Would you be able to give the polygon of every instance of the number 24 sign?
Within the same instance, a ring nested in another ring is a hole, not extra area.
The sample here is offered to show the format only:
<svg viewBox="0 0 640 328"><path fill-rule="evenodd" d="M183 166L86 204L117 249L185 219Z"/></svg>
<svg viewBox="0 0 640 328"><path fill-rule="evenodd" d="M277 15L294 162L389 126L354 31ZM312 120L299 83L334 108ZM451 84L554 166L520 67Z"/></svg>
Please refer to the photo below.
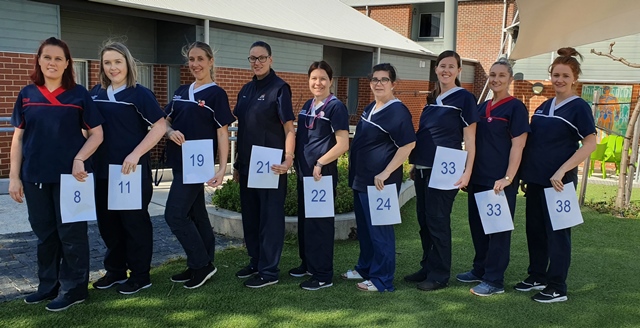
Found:
<svg viewBox="0 0 640 328"><path fill-rule="evenodd" d="M397 191L395 183L389 185L385 185L383 190L377 190L375 186L367 186L367 193L369 204L369 210L371 217L371 221L372 225L392 225L401 223L400 209Z"/></svg>

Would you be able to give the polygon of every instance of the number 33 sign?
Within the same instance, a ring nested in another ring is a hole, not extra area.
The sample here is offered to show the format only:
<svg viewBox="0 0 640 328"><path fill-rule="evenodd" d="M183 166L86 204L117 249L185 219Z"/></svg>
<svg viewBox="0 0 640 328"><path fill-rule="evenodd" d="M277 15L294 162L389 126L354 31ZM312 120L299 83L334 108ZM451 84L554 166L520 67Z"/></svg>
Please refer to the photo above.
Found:
<svg viewBox="0 0 640 328"><path fill-rule="evenodd" d="M428 187L443 190L449 190L458 189L458 187L453 185L460 179L464 171L467 157L467 152L465 151L438 146L436 151Z"/></svg>
<svg viewBox="0 0 640 328"><path fill-rule="evenodd" d="M569 228L583 223L583 218L578 203L575 187L573 183L568 183L564 185L563 191L559 192L555 191L552 187L544 189L545 196L552 227L554 231Z"/></svg>

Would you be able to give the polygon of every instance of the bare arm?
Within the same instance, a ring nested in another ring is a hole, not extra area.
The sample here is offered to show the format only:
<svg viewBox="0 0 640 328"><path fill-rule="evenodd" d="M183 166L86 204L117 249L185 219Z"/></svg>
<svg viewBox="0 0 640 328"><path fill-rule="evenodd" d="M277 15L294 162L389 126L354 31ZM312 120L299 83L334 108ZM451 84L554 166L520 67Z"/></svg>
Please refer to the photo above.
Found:
<svg viewBox="0 0 640 328"><path fill-rule="evenodd" d="M216 187L220 185L223 181L226 170L229 152L229 138L228 125L224 125L224 126L217 129L217 148L219 159L219 169L216 173L214 177L207 182L208 185L212 187Z"/></svg>
<svg viewBox="0 0 640 328"><path fill-rule="evenodd" d="M465 149L467 152L467 159L464 172L460 179L453 185L456 186L460 189L467 187L469 183L474 163L475 157L476 147L475 142L476 128L478 124L474 123L464 128L463 129L463 136L465 144Z"/></svg>
<svg viewBox="0 0 640 328"><path fill-rule="evenodd" d="M384 190L384 183L393 172L401 166L408 157L415 146L415 141L398 148L394 156L385 169L379 174L374 177L374 184L377 190Z"/></svg>
<svg viewBox="0 0 640 328"><path fill-rule="evenodd" d="M582 140L582 147L577 150L556 172L550 179L551 183L553 187L556 191L562 191L564 186L562 179L566 173L576 167L586 159L596 148L596 138L595 134L591 134L586 137Z"/></svg>
<svg viewBox="0 0 640 328"><path fill-rule="evenodd" d="M293 121L288 121L283 124L285 135L285 161L279 165L276 164L272 165L272 170L276 173L281 174L285 174L292 165L293 161L293 156L295 149L295 129L293 125Z"/></svg>
<svg viewBox="0 0 640 328"><path fill-rule="evenodd" d="M179 131L178 130L174 130L171 126L172 119L168 116L166 119L166 137L178 145L180 145L186 141L183 134Z"/></svg>
<svg viewBox="0 0 640 328"><path fill-rule="evenodd" d="M345 130L339 130L335 132L336 144L317 160L321 165L331 163L337 159L349 149L349 131ZM321 167L315 166L313 172L314 179L317 181L322 177L321 171Z"/></svg>
<svg viewBox="0 0 640 328"><path fill-rule="evenodd" d="M521 162L523 150L526 144L528 133L524 133L519 136L512 139L512 145L510 151L509 162L506 174L509 178L507 181L504 176L502 179L498 180L494 183L494 191L497 193L513 183L513 179L517 172Z"/></svg>
<svg viewBox="0 0 640 328"><path fill-rule="evenodd" d="M96 150L103 140L103 131L101 126L97 126L87 131L88 137L81 149L78 152L74 158L73 162L72 175L79 181L84 182L86 177L88 177L88 174L85 170L84 163Z"/></svg>
<svg viewBox="0 0 640 328"><path fill-rule="evenodd" d="M144 138L138 145L125 159L122 165L122 174L128 174L135 170L141 156L145 154L155 146L166 132L167 126L166 122L164 118L161 118L153 124L151 129Z"/></svg>
<svg viewBox="0 0 640 328"><path fill-rule="evenodd" d="M20 173L23 157L22 147L24 130L15 127L12 139L10 154L9 194L13 200L19 203L23 202L24 193L23 189L23 185L21 181Z"/></svg>

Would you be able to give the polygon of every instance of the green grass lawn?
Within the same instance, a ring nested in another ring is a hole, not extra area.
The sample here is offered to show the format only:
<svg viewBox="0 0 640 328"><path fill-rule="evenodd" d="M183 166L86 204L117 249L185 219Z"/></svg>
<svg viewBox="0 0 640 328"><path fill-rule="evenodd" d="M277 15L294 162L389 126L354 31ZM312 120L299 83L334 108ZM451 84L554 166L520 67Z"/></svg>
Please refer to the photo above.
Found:
<svg viewBox="0 0 640 328"><path fill-rule="evenodd" d="M256 290L245 288L233 273L247 263L246 249L232 249L218 253L215 265L220 269L212 280L198 290L188 290L169 281L170 275L182 271L185 261L170 262L152 271L153 287L131 296L120 295L114 290L100 291L90 290L88 301L61 313L50 313L44 309L44 304L27 305L21 300L0 304L0 327L308 327L368 327L379 326L404 327L640 327L640 220L619 219L587 209L583 212L585 223L573 230L573 258L568 280L570 301L553 304L540 304L529 300L532 293L515 292L510 286L526 277L527 253L524 226L524 199L520 197L512 243L511 262L506 274L506 293L484 298L470 294L469 289L472 285L451 281L450 287L436 292L421 292L401 278L417 269L421 251L415 214L415 200L411 201L402 208L403 224L396 226L397 252L396 293L369 293L356 290L355 281L344 281L337 275L355 265L358 254L358 241L336 242L334 287L313 292L301 290L297 285L301 280L285 275L288 269L298 264L296 242L286 242L281 262L282 276L279 284ZM466 216L467 193L459 193L452 216L453 240L453 274L470 269L473 253ZM591 188L589 193L602 194L604 189Z"/></svg>

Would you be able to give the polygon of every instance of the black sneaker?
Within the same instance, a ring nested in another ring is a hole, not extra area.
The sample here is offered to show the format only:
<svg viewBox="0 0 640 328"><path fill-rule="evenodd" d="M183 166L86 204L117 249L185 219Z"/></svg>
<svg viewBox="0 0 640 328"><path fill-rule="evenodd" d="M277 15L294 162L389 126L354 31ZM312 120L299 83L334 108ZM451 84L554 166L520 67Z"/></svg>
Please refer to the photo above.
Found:
<svg viewBox="0 0 640 328"><path fill-rule="evenodd" d="M208 280L217 272L217 268L216 268L210 263L203 268L199 269L193 270L193 276L191 279L184 283L184 287L188 289L193 289L197 288L201 286Z"/></svg>
<svg viewBox="0 0 640 328"><path fill-rule="evenodd" d="M95 282L93 283L93 287L96 289L101 289L99 290L107 289L117 284L121 284L127 281L127 277L126 274L122 275L109 272L106 273L106 274Z"/></svg>
<svg viewBox="0 0 640 328"><path fill-rule="evenodd" d="M117 291L122 294L127 295L134 294L143 289L144 289L148 288L152 286L152 282L147 282L143 283L129 279L124 283L120 285L117 287Z"/></svg>
<svg viewBox="0 0 640 328"><path fill-rule="evenodd" d="M33 293L25 297L24 302L27 304L37 304L43 301L48 300L52 300L56 298L57 296L57 289L55 292L48 294L43 294L38 292L34 293Z"/></svg>
<svg viewBox="0 0 640 328"><path fill-rule="evenodd" d="M319 289L333 286L333 282L322 282L316 279L312 279L305 281L300 284L300 287L305 290L316 291L314 290L319 290Z"/></svg>
<svg viewBox="0 0 640 328"><path fill-rule="evenodd" d="M434 291L440 289L446 288L449 284L443 284L438 282L432 281L425 281L419 284L418 283L417 288L424 291Z"/></svg>
<svg viewBox="0 0 640 328"><path fill-rule="evenodd" d="M266 280L259 276L254 276L254 277L244 282L244 286L251 288L260 288L271 285L276 284L279 282L277 279Z"/></svg>
<svg viewBox="0 0 640 328"><path fill-rule="evenodd" d="M535 301L542 303L551 303L567 301L568 299L566 293L562 293L558 291L552 287L547 287L540 292L530 298Z"/></svg>
<svg viewBox="0 0 640 328"><path fill-rule="evenodd" d="M173 282L185 282L191 280L193 276L193 270L192 269L187 267L187 269L182 272L174 275L169 279Z"/></svg>
<svg viewBox="0 0 640 328"><path fill-rule="evenodd" d="M236 273L236 277L240 278L241 279L248 278L258 273L258 271L250 266L246 266L246 267L240 270Z"/></svg>
<svg viewBox="0 0 640 328"><path fill-rule="evenodd" d="M547 285L536 281L535 279L530 276L523 281L517 283L514 287L515 290L526 292L533 290L541 290L545 289L546 286Z"/></svg>
<svg viewBox="0 0 640 328"><path fill-rule="evenodd" d="M425 281L427 278L427 274L421 271L418 271L414 273L406 276L405 275L404 279L406 282L410 282L417 283Z"/></svg>
<svg viewBox="0 0 640 328"><path fill-rule="evenodd" d="M86 298L80 298L78 299L70 298L63 296L59 296L52 301L46 306L46 310L54 312L64 311L65 310L76 304L78 304L84 302Z"/></svg>
<svg viewBox="0 0 640 328"><path fill-rule="evenodd" d="M307 269L302 266L299 266L288 271L288 272L290 276L298 278L303 277L308 275L311 276L311 273L307 271Z"/></svg>

